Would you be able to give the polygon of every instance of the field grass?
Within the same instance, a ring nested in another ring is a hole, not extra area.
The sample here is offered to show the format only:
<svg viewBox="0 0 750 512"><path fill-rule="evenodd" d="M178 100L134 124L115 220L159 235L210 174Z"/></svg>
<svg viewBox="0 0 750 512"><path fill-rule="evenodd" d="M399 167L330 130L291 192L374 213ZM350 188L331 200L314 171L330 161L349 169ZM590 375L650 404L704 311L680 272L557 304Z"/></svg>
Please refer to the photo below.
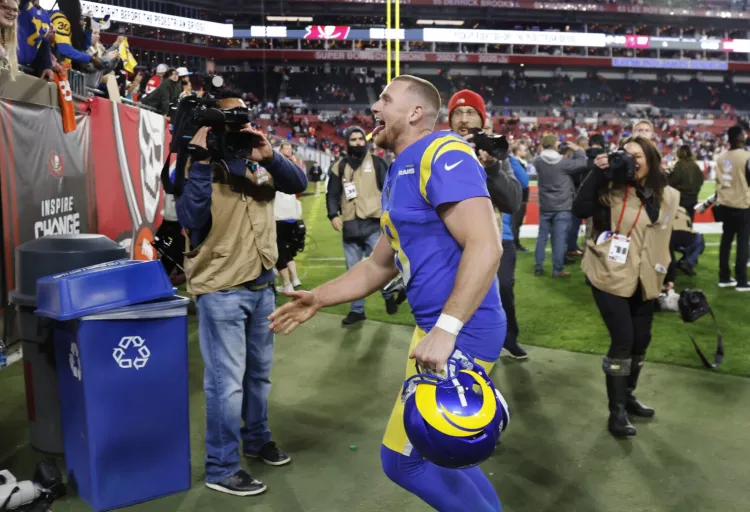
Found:
<svg viewBox="0 0 750 512"><path fill-rule="evenodd" d="M590 289L584 282L584 276L577 263L567 268L574 275L570 280L556 281L548 277L534 277L533 272L533 253L519 254L516 275L516 288L517 313L521 331L519 343L587 353L601 354L606 351L609 337L593 301ZM724 334L726 355L724 364L716 371L735 375L750 376L750 347L747 342L750 334L750 318L745 317L750 296L716 286L718 279L718 235L708 235L706 239L707 247L696 269L698 275L695 279L682 275L678 276L676 287L678 292L686 288L704 289ZM308 247L297 259L303 288L309 289L338 276L346 270L340 234L332 229L326 215L325 198L308 195L302 198L308 232ZM689 340L691 333L711 360L717 339L712 321L707 317L692 325L683 323L677 313L658 313L655 318L652 343L648 355L650 360L692 367L702 366ZM404 303L397 315L386 315L382 298L376 294L366 299L366 313L369 319L396 324L414 325L408 304ZM329 308L329 312L344 315L348 312L348 304ZM533 249L535 240L525 240L524 245ZM549 257L546 262L548 276L552 271ZM708 183L702 196L710 195Z"/></svg>

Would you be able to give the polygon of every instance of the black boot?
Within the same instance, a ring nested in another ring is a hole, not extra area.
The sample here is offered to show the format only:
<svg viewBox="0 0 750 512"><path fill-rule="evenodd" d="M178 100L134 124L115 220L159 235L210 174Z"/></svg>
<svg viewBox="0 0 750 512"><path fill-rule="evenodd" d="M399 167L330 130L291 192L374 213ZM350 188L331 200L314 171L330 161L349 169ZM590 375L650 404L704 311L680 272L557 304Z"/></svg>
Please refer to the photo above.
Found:
<svg viewBox="0 0 750 512"><path fill-rule="evenodd" d="M610 415L609 414L608 427L610 433L616 437L626 438L636 435L636 430L630 422L626 412L626 406L627 388L630 360L621 360L611 359L604 357L603 368L605 372Z"/></svg>
<svg viewBox="0 0 750 512"><path fill-rule="evenodd" d="M638 382L639 376L645 360L645 356L640 356L632 358L631 371L629 378L628 376L626 407L627 412L635 416L647 418L652 418L655 414L655 410L640 402L637 399L633 394Z"/></svg>

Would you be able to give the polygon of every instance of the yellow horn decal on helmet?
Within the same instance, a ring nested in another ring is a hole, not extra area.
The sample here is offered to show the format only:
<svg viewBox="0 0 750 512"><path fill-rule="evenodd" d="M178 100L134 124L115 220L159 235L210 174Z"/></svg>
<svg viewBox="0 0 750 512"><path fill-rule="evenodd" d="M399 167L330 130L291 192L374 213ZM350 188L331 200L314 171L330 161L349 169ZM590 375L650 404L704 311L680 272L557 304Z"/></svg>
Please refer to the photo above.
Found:
<svg viewBox="0 0 750 512"><path fill-rule="evenodd" d="M482 431L472 431L462 430L453 425L451 425L444 415L443 411L437 403L436 396L437 386L422 384L417 387L415 394L415 404L421 415L427 423L440 432L447 435L455 437L469 437L479 433Z"/></svg>
<svg viewBox="0 0 750 512"><path fill-rule="evenodd" d="M493 419L497 411L497 400L492 390L483 378L475 372L468 370L461 370L462 373L467 373L479 384L483 397L483 402L479 411L475 414L471 416L466 416L456 415L447 410L443 411L448 420L459 427L465 429L480 430L486 427Z"/></svg>

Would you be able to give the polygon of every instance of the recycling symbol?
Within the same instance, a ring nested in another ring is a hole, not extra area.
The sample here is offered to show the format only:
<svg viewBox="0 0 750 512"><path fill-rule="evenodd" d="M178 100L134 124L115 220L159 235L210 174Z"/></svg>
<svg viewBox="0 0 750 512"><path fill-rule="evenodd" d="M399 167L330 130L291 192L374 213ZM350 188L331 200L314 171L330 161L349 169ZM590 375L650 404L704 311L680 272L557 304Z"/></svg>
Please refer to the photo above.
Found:
<svg viewBox="0 0 750 512"><path fill-rule="evenodd" d="M80 381L82 380L82 370L79 351L78 347L76 343L72 343L70 349L69 362L72 373L74 377Z"/></svg>
<svg viewBox="0 0 750 512"><path fill-rule="evenodd" d="M134 368L137 370L144 368L147 363L151 353L145 343L146 340L139 336L126 336L122 337L118 345L113 351L113 357L120 367L125 369Z"/></svg>

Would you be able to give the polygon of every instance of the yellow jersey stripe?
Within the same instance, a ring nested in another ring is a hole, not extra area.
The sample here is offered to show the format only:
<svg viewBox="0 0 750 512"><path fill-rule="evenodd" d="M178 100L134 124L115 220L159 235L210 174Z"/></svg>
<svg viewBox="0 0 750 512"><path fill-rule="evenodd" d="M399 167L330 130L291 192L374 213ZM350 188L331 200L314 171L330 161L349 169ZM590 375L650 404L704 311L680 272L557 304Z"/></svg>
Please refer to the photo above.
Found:
<svg viewBox="0 0 750 512"><path fill-rule="evenodd" d="M420 164L420 193L429 205L429 201L427 198L427 185L431 176L433 163L436 158L436 154L442 145L449 143L459 143L470 149L470 148L465 141L454 135L448 135L434 139L424 152Z"/></svg>

